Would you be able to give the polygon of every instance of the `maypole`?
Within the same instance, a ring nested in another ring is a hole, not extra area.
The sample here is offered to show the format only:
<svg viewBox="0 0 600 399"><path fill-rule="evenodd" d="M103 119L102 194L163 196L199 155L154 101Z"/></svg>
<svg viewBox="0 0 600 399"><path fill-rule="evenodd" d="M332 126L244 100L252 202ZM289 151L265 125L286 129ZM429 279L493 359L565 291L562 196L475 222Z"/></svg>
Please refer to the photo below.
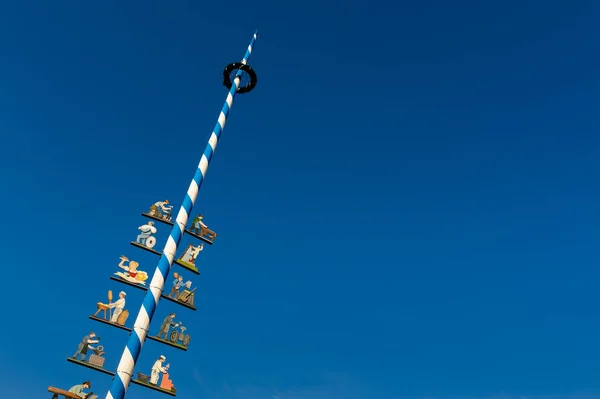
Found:
<svg viewBox="0 0 600 399"><path fill-rule="evenodd" d="M183 276L173 272L174 279L172 288L168 295L163 291L173 263L193 273L200 274L194 262L205 245L190 244L175 261L177 249L184 232L212 246L217 234L206 226L200 213L186 231L186 226L218 142L223 131L236 94L249 93L257 83L256 72L247 64L257 37L255 32L242 61L229 64L223 71L223 83L229 90L227 97L175 220L171 221L171 207L168 200L155 202L143 216L173 226L162 253L153 249L156 243L154 221L149 221L138 228L140 234L132 245L161 256L148 286L146 282L149 274L139 268L139 263L122 255L118 266L119 270L109 279L146 292L141 306L132 328L125 326L129 313L125 308L127 292L119 291L117 300L113 302L113 290L108 290L108 303L96 302L97 311L89 319L131 332L115 372L105 369L105 353L96 332L90 332L82 338L75 353L67 361L114 376L112 383L105 399L124 399L130 382L175 396L176 389L168 373L169 365L163 367L161 363L167 359L163 354L156 361L149 376L138 371L138 379L133 379L134 369L146 338L186 351L191 339L182 323L173 321L176 313L172 313L163 320L158 335L147 335L160 297L195 311L194 301L196 288L191 288L192 281L183 282ZM66 390L50 386L47 391L53 394L52 399L57 399L61 396L66 399L78 398L97 399L93 392L85 393L84 390L91 390L92 383L88 380ZM242 84L243 77L248 77L247 83ZM159 385L159 372L163 377Z"/></svg>
<svg viewBox="0 0 600 399"><path fill-rule="evenodd" d="M169 274L180 241L198 195L199 190L205 178L209 164L225 126L227 117L231 109L236 93L246 93L253 89L256 83L256 76L254 72L247 64L257 37L257 30L253 36L241 63L234 63L225 68L224 75L224 84L229 87L229 92L212 133L209 139L181 206L177 214L176 219L151 280L150 284L134 324L132 332L118 364L115 377L105 399L123 399L132 377L139 356L159 300L164 289L165 280ZM247 86L240 87L241 79L244 72L249 73L251 80ZM230 77L233 71L237 71L232 83Z"/></svg>

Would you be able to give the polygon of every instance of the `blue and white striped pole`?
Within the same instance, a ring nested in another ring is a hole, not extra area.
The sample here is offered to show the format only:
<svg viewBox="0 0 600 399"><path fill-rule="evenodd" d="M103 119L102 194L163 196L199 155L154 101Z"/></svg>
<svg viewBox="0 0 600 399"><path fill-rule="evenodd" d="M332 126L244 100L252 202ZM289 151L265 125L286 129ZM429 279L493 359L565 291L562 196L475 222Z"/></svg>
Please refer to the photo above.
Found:
<svg viewBox="0 0 600 399"><path fill-rule="evenodd" d="M179 243L192 210L220 136L224 129L227 118L240 83L242 72L238 71L227 96L226 101L222 109L217 122L202 156L195 174L191 182L182 205L176 217L176 222L172 229L157 266L137 317L134 324L133 329L117 368L116 374L105 399L124 399L125 394L133 375L135 365L148 332L150 323L155 312L157 304L163 291L165 280L169 273ZM250 56L257 37L257 32L255 32L241 63L246 64Z"/></svg>

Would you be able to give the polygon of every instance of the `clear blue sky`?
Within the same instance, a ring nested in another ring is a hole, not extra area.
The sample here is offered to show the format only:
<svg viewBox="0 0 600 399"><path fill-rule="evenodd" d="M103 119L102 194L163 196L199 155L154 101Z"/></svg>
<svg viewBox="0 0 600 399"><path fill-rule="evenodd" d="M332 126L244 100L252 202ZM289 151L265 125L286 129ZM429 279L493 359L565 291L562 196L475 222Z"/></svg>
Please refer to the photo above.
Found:
<svg viewBox="0 0 600 399"><path fill-rule="evenodd" d="M82 336L92 329L98 332L107 351L107 368L115 369L128 334L87 319L108 291L125 287L109 280L122 254L139 261L143 270L153 271L157 258L128 245L145 219L139 215L152 203L167 197L179 207L227 92L221 85L222 67L242 57L257 23L261 32L250 62L260 78L254 93L237 97L196 206L220 237L201 254L197 313L161 300L156 318L175 310L193 337L188 353L147 341L137 370L147 372L158 354L165 354L172 365L171 374L182 399L457 399L577 399L600 396L600 318L598 314L599 168L599 1L431 1L409 2L307 0L302 2L103 1L19 1L0 4L0 184L3 202L0 235L4 281L4 314L0 337L1 382L8 397L47 398L47 385L66 387L89 378L103 399L111 378L66 362ZM132 385L128 399L160 398L164 395ZM136 314L144 294L128 289L128 309ZM167 229L159 224L159 246L164 245Z"/></svg>

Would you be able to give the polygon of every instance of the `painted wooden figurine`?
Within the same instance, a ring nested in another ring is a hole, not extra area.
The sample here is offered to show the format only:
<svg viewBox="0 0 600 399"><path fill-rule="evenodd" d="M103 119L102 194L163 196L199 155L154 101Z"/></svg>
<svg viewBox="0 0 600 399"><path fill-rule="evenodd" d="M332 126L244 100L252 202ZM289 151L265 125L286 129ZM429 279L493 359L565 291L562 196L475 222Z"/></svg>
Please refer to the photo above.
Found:
<svg viewBox="0 0 600 399"><path fill-rule="evenodd" d="M91 388L91 384L89 380L85 382L71 387L68 392L72 393L76 395L80 398L87 399L91 399L97 397L97 396L93 394L93 392L86 393L82 391L85 389L89 389Z"/></svg>
<svg viewBox="0 0 600 399"><path fill-rule="evenodd" d="M101 367L103 367L104 361L105 359L101 356L105 354L104 349L101 345L96 346L98 347L91 346L99 343L100 337L96 336L95 332L90 332L88 335L84 336L78 346L77 352L71 357L74 359L79 360L78 357L81 356L81 361L86 362L86 358L88 349L92 350L94 353L90 355L89 360L87 360L88 363Z"/></svg>
<svg viewBox="0 0 600 399"><path fill-rule="evenodd" d="M194 292L197 288L191 289L192 281L189 280L184 283L183 280L183 276L174 271L173 275L174 279L172 283L172 287L170 293L166 296L188 305L194 308Z"/></svg>
<svg viewBox="0 0 600 399"><path fill-rule="evenodd" d="M181 322L175 322L175 313L172 313L164 319L160 327L159 334L155 337L164 341L170 342L177 345L182 345L186 347L189 345L191 338L189 334L185 333L187 328L183 326ZM173 328L170 332L171 326Z"/></svg>
<svg viewBox="0 0 600 399"><path fill-rule="evenodd" d="M192 224L188 231L189 232L196 235L196 236L201 237L212 243L217 235L214 231L210 230L207 225L203 222L204 216L200 213L194 220L193 218Z"/></svg>
<svg viewBox="0 0 600 399"><path fill-rule="evenodd" d="M148 212L148 215L154 217L168 221L171 221L172 216L171 211L173 207L168 205L169 201L165 199L164 201L160 201L153 204Z"/></svg>
<svg viewBox="0 0 600 399"><path fill-rule="evenodd" d="M200 214L192 221L192 225L189 230L189 231L201 237L204 230L208 230L208 227L203 221L204 218L202 214Z"/></svg>
<svg viewBox="0 0 600 399"><path fill-rule="evenodd" d="M71 387L68 391L58 388L50 386L47 391L53 393L52 399L57 399L61 396L66 399L95 399L99 397L92 392L87 393L82 390L86 389L90 389L91 385L90 381L86 381L81 384L75 385Z"/></svg>
<svg viewBox="0 0 600 399"><path fill-rule="evenodd" d="M120 317L122 320L121 315L125 312L124 309L125 305L126 301L125 302L126 293L122 290L119 294L119 298L115 303L111 302L108 304L109 308L113 309L112 315L110 321L113 323L117 323ZM124 321L123 319L123 323L124 325Z"/></svg>
<svg viewBox="0 0 600 399"><path fill-rule="evenodd" d="M163 379L165 374L167 374L168 369L171 368L169 364L163 366L163 364L166 360L166 357L164 355L160 355L159 357L152 366L150 376L147 375L140 372L138 372L138 381L145 384L150 384L158 386L158 381L160 377L160 373L163 373Z"/></svg>
<svg viewBox="0 0 600 399"><path fill-rule="evenodd" d="M136 242L149 248L153 248L156 243L156 238L151 234L156 234L157 230L154 226L154 222L150 221L148 223L137 228L141 232L137 237Z"/></svg>
<svg viewBox="0 0 600 399"><path fill-rule="evenodd" d="M175 327L175 328L179 326L181 324L175 322L174 319L176 315L175 313L172 313L164 319L161 325L159 330L159 334L155 337L162 340L167 341L169 340L169 331L171 326ZM160 338L163 337L165 338Z"/></svg>
<svg viewBox="0 0 600 399"><path fill-rule="evenodd" d="M100 302L97 303L97 312L92 316L96 317L102 310L104 313L104 320L110 321L111 323L115 323L123 326L125 323L129 315L128 311L124 309L126 302L126 294L123 290L119 294L119 298L116 302L112 302L113 297L111 289L108 292L108 302L107 304ZM109 311L109 315L107 318L107 311Z"/></svg>
<svg viewBox="0 0 600 399"><path fill-rule="evenodd" d="M148 278L148 274L144 271L138 270L138 262L131 260L124 256L120 256L121 261L118 266L126 272L117 272L113 274L117 275L121 279L133 284L136 284L145 286L145 282ZM126 261L129 264L125 265Z"/></svg>
<svg viewBox="0 0 600 399"><path fill-rule="evenodd" d="M184 283L183 280L183 276L179 275L176 271L173 274L174 279L170 293L168 295L169 298L178 299L181 295L180 290L184 287L190 289L191 287L192 282L188 280L188 281Z"/></svg>
<svg viewBox="0 0 600 399"><path fill-rule="evenodd" d="M204 249L204 244L202 243L194 247L194 244L189 244L187 248L179 258L178 261L187 267L195 271L199 270L195 264L195 261L200 252Z"/></svg>
<svg viewBox="0 0 600 399"><path fill-rule="evenodd" d="M163 366L163 364L166 360L166 357L162 354L155 362L153 366L152 365L151 374L150 381L149 381L151 384L158 385L159 374L161 373L165 374L168 370L170 367L170 365Z"/></svg>

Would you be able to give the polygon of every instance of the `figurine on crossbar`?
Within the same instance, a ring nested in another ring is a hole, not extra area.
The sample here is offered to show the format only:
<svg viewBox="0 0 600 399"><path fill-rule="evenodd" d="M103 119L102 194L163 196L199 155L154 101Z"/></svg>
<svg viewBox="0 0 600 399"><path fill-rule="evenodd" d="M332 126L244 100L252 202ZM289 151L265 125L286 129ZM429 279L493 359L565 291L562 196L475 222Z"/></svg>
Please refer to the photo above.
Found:
<svg viewBox="0 0 600 399"><path fill-rule="evenodd" d="M154 222L148 220L147 224L137 227L140 233L137 237L136 242L149 248L153 248L156 243L156 238L151 234L156 234L157 230L154 226Z"/></svg>
<svg viewBox="0 0 600 399"><path fill-rule="evenodd" d="M179 262L186 267L192 270L197 271L197 267L195 263L197 256L202 252L204 248L203 242L196 246L190 243L183 253L178 259L178 263Z"/></svg>
<svg viewBox="0 0 600 399"><path fill-rule="evenodd" d="M78 396L83 399L90 399L96 396L92 392L86 393L82 391L85 389L89 389L91 388L91 384L89 380L81 384L76 385L70 388L68 392L72 393Z"/></svg>
<svg viewBox="0 0 600 399"><path fill-rule="evenodd" d="M171 326L175 327L175 328L179 326L181 324L175 322L174 319L176 315L175 313L171 313L170 315L166 317L161 325L159 330L159 334L156 337L159 339L163 339L163 340L168 342L169 338L169 331ZM164 335L164 338L160 338L163 337Z"/></svg>
<svg viewBox="0 0 600 399"><path fill-rule="evenodd" d="M126 281L132 284L143 285L145 286L145 282L148 278L147 272L138 269L139 263L133 260L129 260L126 256L121 256L120 258L121 262L117 266L125 271L123 272L120 271L113 274L117 276L121 279ZM129 264L125 265L126 261Z"/></svg>
<svg viewBox="0 0 600 399"><path fill-rule="evenodd" d="M79 360L78 357L81 356L81 361L86 362L86 357L88 349L92 350L95 353L90 356L90 360L92 360L92 356L97 355L95 356L101 357L105 353L103 350L104 348L100 345L95 347L91 345L99 343L100 337L96 336L95 332L90 332L88 335L84 336L78 346L77 352L71 357L74 359Z"/></svg>
<svg viewBox="0 0 600 399"><path fill-rule="evenodd" d="M168 297L189 305L194 307L194 292L197 288L191 289L192 281L190 280L183 282L183 276L174 271L173 275L174 279L172 284L172 288L170 292L167 296Z"/></svg>
<svg viewBox="0 0 600 399"><path fill-rule="evenodd" d="M89 380L84 383L72 386L68 391L58 388L52 386L48 387L48 392L53 393L52 399L57 399L61 396L65 399L97 399L98 396L91 392L87 393L82 391L85 389L91 389L91 384Z"/></svg>
<svg viewBox="0 0 600 399"><path fill-rule="evenodd" d="M204 217L201 213L192 221L192 226L187 231L191 233L203 238L212 243L217 235L214 231L210 230L207 225L203 221Z"/></svg>
<svg viewBox="0 0 600 399"><path fill-rule="evenodd" d="M98 318L98 314L102 311L104 312L104 320L117 324L124 326L129 314L128 310L124 310L126 303L126 294L123 290L119 294L119 299L113 303L113 295L112 290L108 290L108 303L97 302L97 311L91 316L97 318ZM107 310L110 313L107 317Z"/></svg>
<svg viewBox="0 0 600 399"><path fill-rule="evenodd" d="M159 373L163 373L163 375L167 373L170 367L170 363L163 367L163 362L167 361L166 360L166 357L162 354L157 361L154 364L151 370L151 377L149 382L154 385L158 385Z"/></svg>
<svg viewBox="0 0 600 399"><path fill-rule="evenodd" d="M173 207L168 205L170 201L166 200L157 202L151 206L149 212L148 210L148 215L151 216L168 221L171 221L172 214L171 211Z"/></svg>
<svg viewBox="0 0 600 399"><path fill-rule="evenodd" d="M175 279L172 284L172 288L169 294L168 295L169 298L178 299L180 295L180 290L184 284L183 281L183 277L176 272L175 273L174 271L173 276ZM191 281L190 284L191 286Z"/></svg>

